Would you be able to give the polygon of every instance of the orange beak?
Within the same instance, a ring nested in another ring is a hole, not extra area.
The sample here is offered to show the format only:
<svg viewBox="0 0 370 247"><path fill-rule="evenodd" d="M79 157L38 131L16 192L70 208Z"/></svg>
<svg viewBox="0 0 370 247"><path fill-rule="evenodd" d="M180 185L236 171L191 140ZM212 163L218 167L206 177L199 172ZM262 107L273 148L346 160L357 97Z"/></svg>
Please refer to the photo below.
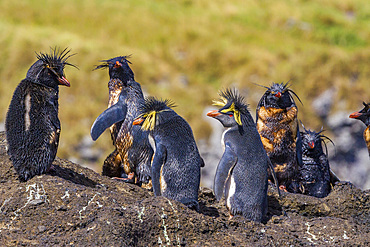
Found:
<svg viewBox="0 0 370 247"><path fill-rule="evenodd" d="M117 62L115 63L114 68L117 68L122 66L122 65L119 61L115 61Z"/></svg>
<svg viewBox="0 0 370 247"><path fill-rule="evenodd" d="M278 98L282 97L281 96L281 92L279 92L274 95L274 96Z"/></svg>
<svg viewBox="0 0 370 247"><path fill-rule="evenodd" d="M350 114L349 118L354 118L354 119L358 118L363 114L359 112L355 112L351 114Z"/></svg>
<svg viewBox="0 0 370 247"><path fill-rule="evenodd" d="M139 125L145 120L142 118L138 118L133 121L133 125Z"/></svg>
<svg viewBox="0 0 370 247"><path fill-rule="evenodd" d="M308 144L308 145L312 150L314 147L315 146L313 141L309 143Z"/></svg>
<svg viewBox="0 0 370 247"><path fill-rule="evenodd" d="M209 112L208 111L207 116L212 117L216 117L222 114L217 111L219 110L214 110Z"/></svg>
<svg viewBox="0 0 370 247"><path fill-rule="evenodd" d="M58 80L60 84L60 85L64 85L68 87L70 87L70 84L68 80L63 76L61 77L59 77Z"/></svg>

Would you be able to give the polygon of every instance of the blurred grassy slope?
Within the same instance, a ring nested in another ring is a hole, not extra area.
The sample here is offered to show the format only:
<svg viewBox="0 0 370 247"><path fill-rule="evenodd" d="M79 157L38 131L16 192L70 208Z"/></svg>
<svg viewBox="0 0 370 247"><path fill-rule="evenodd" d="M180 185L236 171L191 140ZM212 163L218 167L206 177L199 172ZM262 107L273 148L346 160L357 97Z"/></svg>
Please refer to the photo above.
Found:
<svg viewBox="0 0 370 247"><path fill-rule="evenodd" d="M370 7L367 0L347 0L337 1L323 0L301 1L297 0L277 1L258 0L212 1L145 1L141 0L111 1L83 0L19 1L1 0L0 5L0 122L4 121L6 113L13 91L35 59L34 51L48 52L50 46L70 47L76 55L69 60L80 67L80 71L70 67L66 67L66 75L72 86L60 88L60 118L63 126L58 156L65 158L78 157L77 147L83 137L88 135L92 122L106 108L108 95L107 91L108 71L91 71L99 60L132 53L131 61L136 81L140 82L146 93L160 97L173 99L178 105L176 111L190 122L197 139L206 138L210 132L209 126L202 120L204 107L209 105L219 89L230 85L238 87L247 97L253 116L256 104L265 90L253 84L270 85L271 81L279 82L291 80L292 88L302 100L299 116L308 128L320 128L321 123L312 110L311 103L315 97L328 88L337 89L336 102L333 110L359 110L363 100L370 101L370 89L368 79L370 75ZM109 133L105 133L94 145L104 151L99 164L112 149Z"/></svg>

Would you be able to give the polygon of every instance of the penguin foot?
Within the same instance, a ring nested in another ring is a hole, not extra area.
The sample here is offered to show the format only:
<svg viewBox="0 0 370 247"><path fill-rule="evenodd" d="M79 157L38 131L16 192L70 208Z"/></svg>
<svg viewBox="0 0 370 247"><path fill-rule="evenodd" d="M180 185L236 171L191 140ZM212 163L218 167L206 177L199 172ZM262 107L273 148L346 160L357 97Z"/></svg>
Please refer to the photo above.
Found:
<svg viewBox="0 0 370 247"><path fill-rule="evenodd" d="M135 183L135 174L132 172L128 174L127 177L113 177L111 178L117 180L122 181L128 183Z"/></svg>
<svg viewBox="0 0 370 247"><path fill-rule="evenodd" d="M228 220L230 220L235 216L230 213L229 216Z"/></svg>

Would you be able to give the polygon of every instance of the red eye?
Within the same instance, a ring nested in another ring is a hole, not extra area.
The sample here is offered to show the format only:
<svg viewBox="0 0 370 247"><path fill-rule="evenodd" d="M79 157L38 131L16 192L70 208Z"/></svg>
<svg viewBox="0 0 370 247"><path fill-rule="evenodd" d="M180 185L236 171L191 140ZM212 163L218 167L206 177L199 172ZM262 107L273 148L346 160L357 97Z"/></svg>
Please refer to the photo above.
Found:
<svg viewBox="0 0 370 247"><path fill-rule="evenodd" d="M229 114L229 117L233 117L233 114Z"/></svg>

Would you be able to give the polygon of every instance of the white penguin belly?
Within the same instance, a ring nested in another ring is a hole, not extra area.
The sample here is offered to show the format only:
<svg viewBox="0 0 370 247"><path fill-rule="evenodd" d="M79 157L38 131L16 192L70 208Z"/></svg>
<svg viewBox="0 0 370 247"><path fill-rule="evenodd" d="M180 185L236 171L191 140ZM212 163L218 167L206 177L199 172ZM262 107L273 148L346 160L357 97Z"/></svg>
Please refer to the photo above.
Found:
<svg viewBox="0 0 370 247"><path fill-rule="evenodd" d="M230 180L230 185L228 191L228 197L226 199L226 204L229 209L231 208L231 204L230 199L233 195L234 196L236 190L236 186L235 181L233 175L231 175Z"/></svg>

